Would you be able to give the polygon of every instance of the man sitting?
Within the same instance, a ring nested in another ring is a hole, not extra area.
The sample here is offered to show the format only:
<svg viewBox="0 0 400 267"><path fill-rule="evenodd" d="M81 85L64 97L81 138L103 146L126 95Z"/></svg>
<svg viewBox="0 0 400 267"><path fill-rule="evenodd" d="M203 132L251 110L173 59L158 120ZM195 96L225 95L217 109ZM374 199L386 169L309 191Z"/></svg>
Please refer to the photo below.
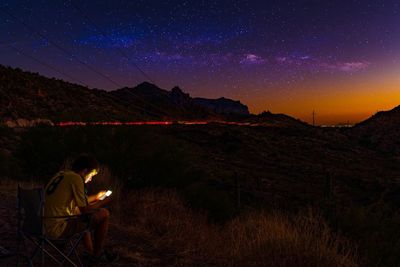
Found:
<svg viewBox="0 0 400 267"><path fill-rule="evenodd" d="M107 260L114 260L112 255L103 253L105 239L108 231L109 221L109 211L102 207L110 202L110 198L104 198L106 192L102 191L95 195L87 196L85 184L91 181L97 173L99 169L99 164L95 158L87 155L81 155L72 162L71 170L61 171L54 176L45 187L45 198L44 213L45 217L69 216L83 214L87 214L89 221L85 223L81 220L70 220L51 218L45 219L45 229L48 236L56 239L70 236L85 229L88 222L90 228L94 234L93 238L94 242L93 245L91 233L89 231L84 237L84 246L93 259L102 261Z"/></svg>

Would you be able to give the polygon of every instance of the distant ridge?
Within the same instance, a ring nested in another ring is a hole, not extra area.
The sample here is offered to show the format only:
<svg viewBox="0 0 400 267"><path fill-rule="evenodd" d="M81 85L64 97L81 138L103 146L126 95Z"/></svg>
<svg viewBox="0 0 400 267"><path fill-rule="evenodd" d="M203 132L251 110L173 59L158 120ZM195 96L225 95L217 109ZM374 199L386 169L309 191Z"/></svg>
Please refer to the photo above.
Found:
<svg viewBox="0 0 400 267"><path fill-rule="evenodd" d="M299 127L307 124L288 116L281 114L263 113L258 115L250 114L248 107L240 102L222 97L217 99L193 98L177 86L168 91L148 82L144 82L132 88L126 87L112 91L93 89L54 78L48 78L38 74L0 65L0 123L15 126L30 126L30 124L43 123L51 124L61 122L103 122L118 121L122 122L137 121L177 121L182 120L197 121L237 121L262 125L285 127L290 126Z"/></svg>
<svg viewBox="0 0 400 267"><path fill-rule="evenodd" d="M158 119L208 119L221 117L217 114L219 113L212 112L196 104L190 96L190 95L183 92L179 87L175 87L170 91L162 89L153 84L146 82L144 82L132 88L125 87L108 93L112 95L123 103L128 106L138 107L151 113L156 115Z"/></svg>
<svg viewBox="0 0 400 267"><path fill-rule="evenodd" d="M353 138L357 138L361 143L372 148L377 149L383 152L394 154L400 156L400 105L391 110L378 112L374 115L367 119L355 125L353 128L349 129L349 133Z"/></svg>
<svg viewBox="0 0 400 267"><path fill-rule="evenodd" d="M38 74L0 65L0 115L2 121L22 119L31 120L39 119L44 120L50 120L54 122L63 121L106 121L115 120L119 121L138 120L162 120L167 119L171 120L186 119L222 119L223 115L195 103L189 94L184 93L178 86L169 91L162 89L153 84L145 82L133 88L124 88L109 92L103 90L91 89L75 84L52 78L47 78ZM233 113L237 109L230 104ZM244 104L238 104L241 108Z"/></svg>
<svg viewBox="0 0 400 267"><path fill-rule="evenodd" d="M105 91L94 89L89 89L85 87L60 80L47 78L36 73L25 72L20 69L15 69L8 67L0 66L0 114L2 121L22 119L32 120L35 119L47 119L55 122L60 121L68 121L72 120L81 121L121 120L150 118L153 116L144 111L135 109L130 109L113 96Z"/></svg>
<svg viewBox="0 0 400 267"><path fill-rule="evenodd" d="M310 127L310 125L298 119L296 119L287 115L283 114L274 114L269 111L265 111L257 115L251 115L245 120L252 123L255 123L266 126L292 127L302 128L306 127Z"/></svg>
<svg viewBox="0 0 400 267"><path fill-rule="evenodd" d="M243 104L239 101L236 101L222 97L221 98L215 99L198 98L194 98L194 103L195 103L209 110L219 114L230 114L249 115L250 113L247 106Z"/></svg>

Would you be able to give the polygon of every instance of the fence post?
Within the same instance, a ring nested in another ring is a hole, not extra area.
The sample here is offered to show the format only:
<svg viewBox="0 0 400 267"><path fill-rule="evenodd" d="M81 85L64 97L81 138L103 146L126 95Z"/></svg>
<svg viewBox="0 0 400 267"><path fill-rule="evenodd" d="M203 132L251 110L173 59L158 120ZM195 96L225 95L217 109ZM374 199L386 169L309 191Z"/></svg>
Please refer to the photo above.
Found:
<svg viewBox="0 0 400 267"><path fill-rule="evenodd" d="M327 215L334 230L338 229L337 228L338 223L337 218L337 213L336 202L334 192L334 180L331 173L327 171L327 174L325 182L325 190L324 195L325 199L325 203Z"/></svg>
<svg viewBox="0 0 400 267"><path fill-rule="evenodd" d="M235 172L234 175L235 183L235 187L236 203L236 210L237 214L239 214L241 209L241 194L239 178L237 174L237 172Z"/></svg>
<svg viewBox="0 0 400 267"><path fill-rule="evenodd" d="M326 176L325 183L325 189L324 196L326 201L330 202L332 200L333 194L333 184L331 175L328 171Z"/></svg>

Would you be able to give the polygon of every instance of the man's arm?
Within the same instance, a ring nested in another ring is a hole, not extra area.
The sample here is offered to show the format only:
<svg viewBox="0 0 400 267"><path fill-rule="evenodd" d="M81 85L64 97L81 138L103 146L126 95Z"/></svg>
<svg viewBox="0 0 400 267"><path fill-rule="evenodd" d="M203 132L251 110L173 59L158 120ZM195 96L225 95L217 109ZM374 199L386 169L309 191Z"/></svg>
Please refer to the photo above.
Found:
<svg viewBox="0 0 400 267"><path fill-rule="evenodd" d="M79 211L83 214L83 213L87 213L91 211L92 210L100 208L110 203L111 201L112 200L108 197L103 200L101 200L97 201L92 204L90 204L84 207L79 207Z"/></svg>
<svg viewBox="0 0 400 267"><path fill-rule="evenodd" d="M97 209L109 203L111 199L107 198L103 200L98 199L106 193L102 191L95 195L94 196L86 197L84 185L84 183L81 177L76 175L71 177L71 185L73 196L75 200L77 207L79 207L79 212L82 213L89 212L90 210Z"/></svg>
<svg viewBox="0 0 400 267"><path fill-rule="evenodd" d="M94 195L91 195L87 197L87 200L89 205L93 204L93 203L98 201L102 199L100 198L103 197L106 193L106 191L100 191L100 192Z"/></svg>

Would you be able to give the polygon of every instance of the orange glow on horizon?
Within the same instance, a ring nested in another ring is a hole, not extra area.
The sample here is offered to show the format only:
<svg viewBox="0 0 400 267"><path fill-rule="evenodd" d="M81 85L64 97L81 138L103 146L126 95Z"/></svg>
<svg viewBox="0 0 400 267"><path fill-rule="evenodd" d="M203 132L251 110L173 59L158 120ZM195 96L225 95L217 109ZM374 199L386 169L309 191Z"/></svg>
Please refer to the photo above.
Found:
<svg viewBox="0 0 400 267"><path fill-rule="evenodd" d="M370 117L378 111L388 110L392 109L400 104L400 70L389 74L371 75L367 73L343 78L315 81L307 81L298 84L290 89L284 88L275 92L244 99L249 105L251 112L256 114L268 109L273 113L283 113L310 123L312 122L312 111L315 110L316 114L316 125L324 124L357 123Z"/></svg>

